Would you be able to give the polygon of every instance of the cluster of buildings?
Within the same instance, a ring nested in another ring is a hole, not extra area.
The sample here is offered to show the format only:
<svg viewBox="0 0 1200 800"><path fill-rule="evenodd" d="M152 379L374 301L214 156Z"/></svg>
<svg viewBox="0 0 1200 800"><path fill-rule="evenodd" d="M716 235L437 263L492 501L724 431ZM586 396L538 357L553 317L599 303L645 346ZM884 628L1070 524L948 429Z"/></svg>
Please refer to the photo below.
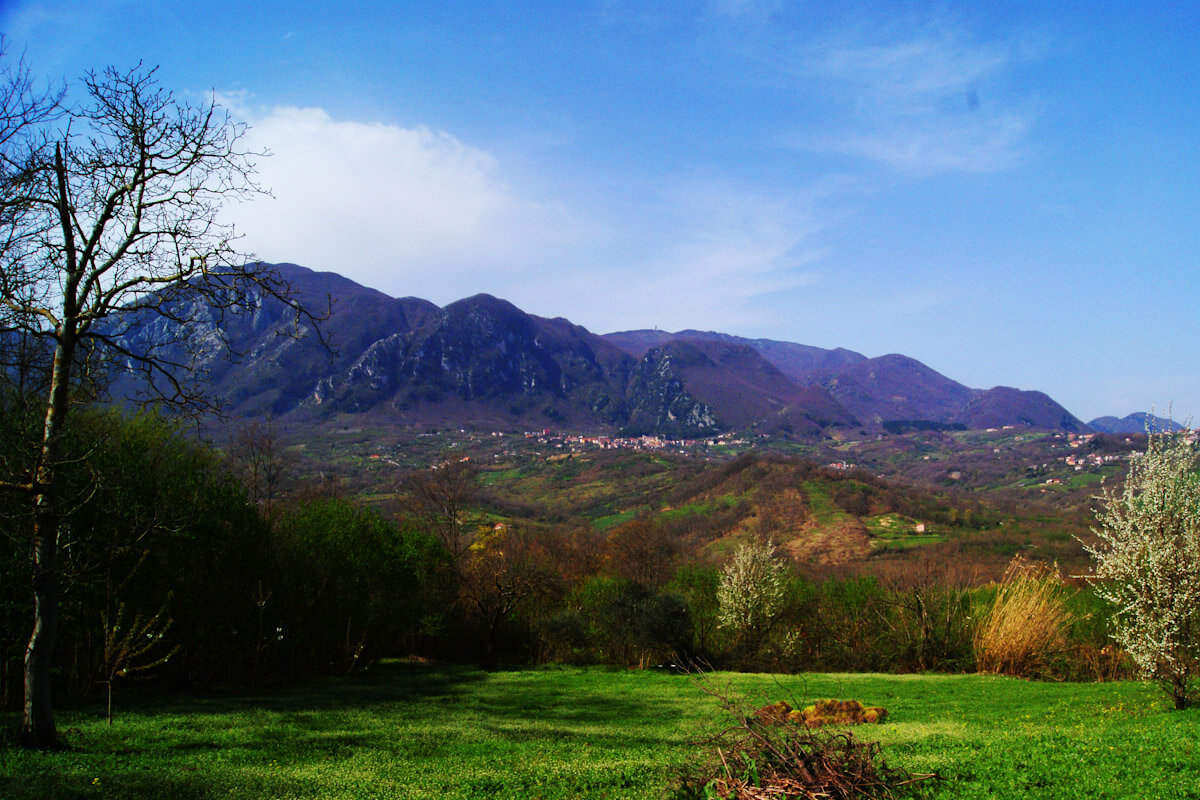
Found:
<svg viewBox="0 0 1200 800"><path fill-rule="evenodd" d="M623 449L641 451L687 450L716 443L716 440L676 439L667 439L657 436L648 435L632 437L554 433L548 430L525 432L524 436L526 440L558 448L569 449L573 452L581 452L588 449L613 450Z"/></svg>
<svg viewBox="0 0 1200 800"><path fill-rule="evenodd" d="M1072 467L1078 472L1088 466L1094 466L1098 467L1115 462L1128 459L1128 454L1099 454L1093 453L1084 455L1068 455L1063 459L1066 465Z"/></svg>

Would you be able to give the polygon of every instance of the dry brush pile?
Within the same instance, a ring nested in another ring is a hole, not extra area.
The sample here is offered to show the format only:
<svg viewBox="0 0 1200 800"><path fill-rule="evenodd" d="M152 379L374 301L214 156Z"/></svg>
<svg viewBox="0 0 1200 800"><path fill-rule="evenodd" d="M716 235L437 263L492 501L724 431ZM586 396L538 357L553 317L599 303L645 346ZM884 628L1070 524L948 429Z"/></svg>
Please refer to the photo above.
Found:
<svg viewBox="0 0 1200 800"><path fill-rule="evenodd" d="M705 762L682 776L676 797L680 800L845 800L852 798L893 797L901 787L938 777L933 774L914 774L888 766L881 756L880 743L861 740L845 726L868 721L881 722L887 711L879 708L865 708L856 701L820 701L798 712L783 700L751 712L729 692L718 689L700 677L702 690L718 698L729 722L704 743L710 754Z"/></svg>

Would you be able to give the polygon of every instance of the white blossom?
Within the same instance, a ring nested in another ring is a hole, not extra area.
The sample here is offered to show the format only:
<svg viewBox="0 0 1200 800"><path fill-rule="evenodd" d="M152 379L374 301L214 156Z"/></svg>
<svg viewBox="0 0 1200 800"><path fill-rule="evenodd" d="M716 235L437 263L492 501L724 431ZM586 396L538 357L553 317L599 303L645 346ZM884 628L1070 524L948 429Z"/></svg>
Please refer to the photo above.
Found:
<svg viewBox="0 0 1200 800"><path fill-rule="evenodd" d="M755 649L777 616L782 605L785 591L787 564L775 556L775 548L772 542L751 541L739 545L724 568L717 594L720 625L732 633L740 646L750 650Z"/></svg>
<svg viewBox="0 0 1200 800"><path fill-rule="evenodd" d="M1133 458L1124 487L1106 489L1100 498L1104 507L1097 513L1096 542L1083 542L1097 563L1092 581L1099 595L1114 607L1114 640L1129 653L1144 677L1162 683L1179 709L1186 705L1188 681L1200 662L1200 477L1196 472L1197 448L1184 433L1151 433L1146 452Z"/></svg>

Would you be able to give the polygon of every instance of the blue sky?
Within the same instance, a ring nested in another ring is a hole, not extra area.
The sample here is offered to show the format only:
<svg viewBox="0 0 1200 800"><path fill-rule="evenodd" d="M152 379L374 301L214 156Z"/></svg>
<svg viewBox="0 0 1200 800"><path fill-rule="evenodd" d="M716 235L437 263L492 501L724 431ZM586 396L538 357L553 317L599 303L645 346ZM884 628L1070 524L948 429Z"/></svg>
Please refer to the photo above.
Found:
<svg viewBox="0 0 1200 800"><path fill-rule="evenodd" d="M228 209L250 249L262 258L336 271L390 294L420 296L442 304L479 292L496 294L537 315L566 317L598 333L641 327L709 329L879 354L902 352L971 387L1005 385L1045 391L1081 418L1173 407L1176 419L1200 413L1200 158L1199 3L979 3L955 5L764 0L364 3L41 1L2 0L0 21L10 56L23 54L39 75L69 79L106 65L159 64L162 83L188 98L212 92L252 126L251 141L274 152L258 169L275 197Z"/></svg>

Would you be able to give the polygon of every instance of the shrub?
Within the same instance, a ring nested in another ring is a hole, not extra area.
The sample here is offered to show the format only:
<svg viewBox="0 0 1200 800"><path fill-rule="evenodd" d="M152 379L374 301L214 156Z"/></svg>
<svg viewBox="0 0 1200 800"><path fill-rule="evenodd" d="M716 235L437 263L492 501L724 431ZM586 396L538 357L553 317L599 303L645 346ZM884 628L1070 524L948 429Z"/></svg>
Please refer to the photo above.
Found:
<svg viewBox="0 0 1200 800"><path fill-rule="evenodd" d="M690 648L696 654L706 658L711 657L716 645L716 635L719 624L719 606L717 600L717 593L721 577L719 569L694 563L680 566L666 590L681 597L686 604L693 631L693 641Z"/></svg>
<svg viewBox="0 0 1200 800"><path fill-rule="evenodd" d="M1070 680L1097 682L1136 679L1137 669L1127 653L1111 641L1112 610L1089 584L1074 589L1068 600L1068 608L1072 616L1067 642L1067 651L1059 662L1055 664L1055 676Z"/></svg>
<svg viewBox="0 0 1200 800"><path fill-rule="evenodd" d="M819 655L819 666L824 669L839 671L879 671L891 668L896 657L887 643L892 635L884 610L888 601L888 594L875 576L858 576L837 580L829 580L821 585L816 601L817 628L814 643Z"/></svg>
<svg viewBox="0 0 1200 800"><path fill-rule="evenodd" d="M787 569L787 564L776 557L774 544L768 542L753 541L740 544L724 568L717 594L721 627L729 631L738 653L752 659L776 621L784 598Z"/></svg>
<svg viewBox="0 0 1200 800"><path fill-rule="evenodd" d="M273 581L261 596L266 616L259 633L261 655L277 669L289 675L314 671L346 672L378 656L406 654L422 639L425 632L438 626L451 598L450 555L438 540L420 532L399 528L375 512L340 498L311 497L281 506L269 540L274 563Z"/></svg>
<svg viewBox="0 0 1200 800"><path fill-rule="evenodd" d="M560 660L578 663L601 663L647 667L650 663L686 654L691 650L693 631L687 602L681 595L667 592L658 593L638 583L619 577L595 576L574 589L566 600L566 609L546 619L541 625L541 633L551 656Z"/></svg>
<svg viewBox="0 0 1200 800"><path fill-rule="evenodd" d="M1161 683L1179 710L1188 704L1188 681L1200 668L1200 477L1196 472L1196 445L1183 433L1152 433L1148 438L1146 454L1132 459L1125 486L1106 490L1101 497L1103 508L1097 515L1096 542L1083 542L1097 564L1093 581L1098 593L1114 607L1114 639L1128 652L1144 677Z"/></svg>
<svg viewBox="0 0 1200 800"><path fill-rule="evenodd" d="M1046 672L1050 657L1064 649L1067 626L1071 619L1063 583L1055 567L1031 563L1019 557L1012 561L997 588L994 600L979 622L974 637L975 652L978 671L1026 677Z"/></svg>
<svg viewBox="0 0 1200 800"><path fill-rule="evenodd" d="M960 671L974 667L973 633L971 615L973 573L927 557L914 563L900 564L880 581L887 594L880 608L881 621L890 633L887 649L895 655L889 669L908 671Z"/></svg>

